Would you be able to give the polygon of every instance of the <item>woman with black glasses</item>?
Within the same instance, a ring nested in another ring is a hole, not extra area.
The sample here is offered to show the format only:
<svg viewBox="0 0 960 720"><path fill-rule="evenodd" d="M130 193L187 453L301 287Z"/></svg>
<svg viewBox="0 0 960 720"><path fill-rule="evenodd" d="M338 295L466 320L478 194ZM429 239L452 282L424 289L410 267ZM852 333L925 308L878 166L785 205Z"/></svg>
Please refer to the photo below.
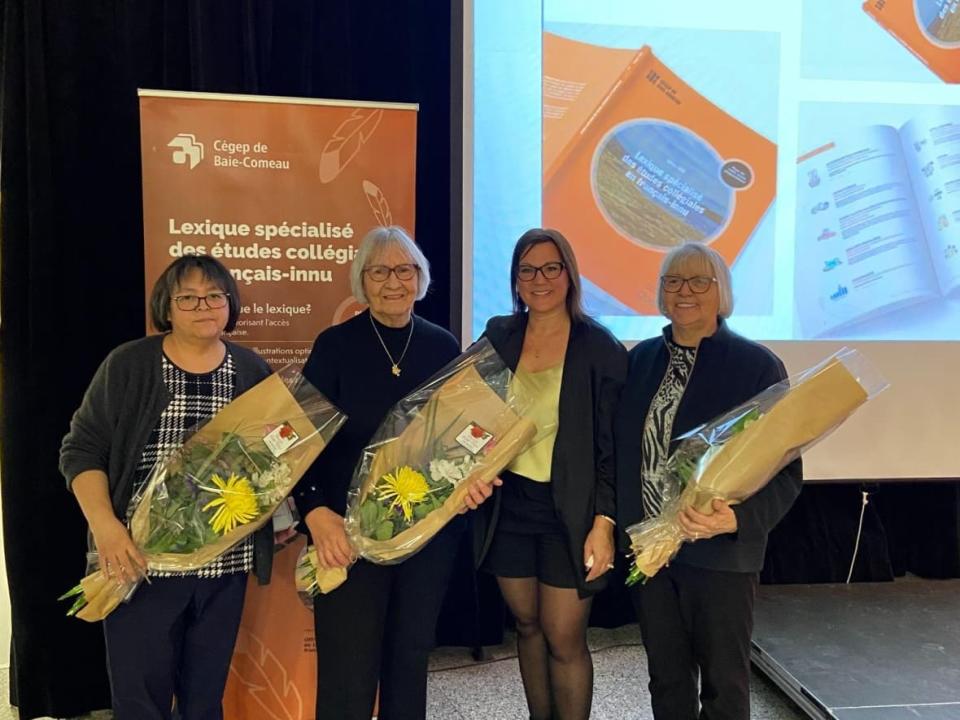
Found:
<svg viewBox="0 0 960 720"><path fill-rule="evenodd" d="M369 309L319 334L302 373L349 418L292 493L317 551L318 564L324 568L347 568L355 559L343 525L349 484L361 454L390 408L459 354L459 344L450 332L414 314L414 302L424 297L431 281L428 260L405 231L398 227L377 227L361 241L351 269L352 295ZM449 524L420 551L400 564L384 566L357 559L344 583L329 594L315 597L314 606L318 668L316 718L332 720L370 720L380 684L379 717L383 720L422 720L426 715L427 658L434 643L435 626L465 524L461 517ZM488 495L492 491L485 486L474 491Z"/></svg>
<svg viewBox="0 0 960 720"><path fill-rule="evenodd" d="M513 253L509 279L515 313L489 320L485 334L515 374L515 381L533 401L528 415L538 425L538 435L502 476L504 485L478 514L484 522L476 522L478 562L494 576L516 621L519 662L530 715L537 720L556 718L575 720L589 717L592 698L592 662L585 639L592 595L603 588L614 559L615 480L612 429L613 410L625 375L626 350L606 329L585 315L581 305L581 282L573 250L564 236L555 230L532 229L520 236Z"/></svg>
<svg viewBox="0 0 960 720"><path fill-rule="evenodd" d="M174 261L155 282L150 301L151 324L161 333L129 342L113 350L100 366L72 420L61 449L60 467L87 520L103 572L112 579L133 580L145 573L144 559L130 537L126 523L133 510L131 499L146 480L155 463L177 448L185 431L216 414L223 406L270 374L269 365L254 352L225 340L222 335L235 327L242 306L234 278L219 261L203 256L187 256ZM253 570L263 584L269 579L273 553L272 527L268 525L221 556L193 573L149 572L149 582L142 583L128 604L122 604L103 621L114 717L120 720L167 720L176 701L177 716L185 720L212 720L222 717L221 702L240 621L248 573Z"/></svg>
<svg viewBox="0 0 960 720"><path fill-rule="evenodd" d="M676 558L649 580L630 589L648 659L653 714L661 720L693 720L697 718L749 720L749 657L755 593L764 558L767 535L787 511L801 489L801 467L799 459L782 470L764 489L738 506L715 500L710 515L688 507L678 518L688 538ZM624 528L660 512L663 504L663 470L678 437L734 407L786 377L783 363L768 349L731 331L725 322L734 309L730 271L717 251L698 243L688 243L669 252L662 263L658 299L659 309L670 322L659 336L639 343L629 352L629 372L615 419L617 474L618 525Z"/></svg>

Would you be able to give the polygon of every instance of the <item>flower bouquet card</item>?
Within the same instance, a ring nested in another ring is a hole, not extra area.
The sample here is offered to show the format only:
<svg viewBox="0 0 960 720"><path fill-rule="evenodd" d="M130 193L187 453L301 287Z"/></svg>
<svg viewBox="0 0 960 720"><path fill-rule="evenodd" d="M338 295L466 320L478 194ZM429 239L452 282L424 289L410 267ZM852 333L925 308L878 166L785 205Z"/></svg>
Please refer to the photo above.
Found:
<svg viewBox="0 0 960 720"><path fill-rule="evenodd" d="M183 442L179 449L157 463L132 504L136 505L130 520L131 537L146 558L148 571L179 572L196 570L209 563L264 525L347 418L290 365L233 400ZM88 621L101 620L136 589L138 583L121 583L107 578L101 570L94 571L63 597L75 599L69 613Z"/></svg>
<svg viewBox="0 0 960 720"><path fill-rule="evenodd" d="M491 483L536 434L536 426L522 415L526 402L510 382L512 374L487 340L483 338L431 379L392 408L363 453L352 482L345 519L347 534L359 557L378 564L396 564L416 553L465 507L464 499L473 481ZM318 569L315 550L306 554L298 570L298 586L308 592L328 592L346 580L346 569Z"/></svg>

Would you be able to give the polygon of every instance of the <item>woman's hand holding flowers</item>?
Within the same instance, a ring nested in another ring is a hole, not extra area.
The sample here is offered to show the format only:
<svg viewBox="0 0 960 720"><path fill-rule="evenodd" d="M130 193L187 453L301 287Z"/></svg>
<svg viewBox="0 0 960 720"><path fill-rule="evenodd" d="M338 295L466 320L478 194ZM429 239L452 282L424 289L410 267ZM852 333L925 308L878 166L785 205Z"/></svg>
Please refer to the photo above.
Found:
<svg viewBox="0 0 960 720"><path fill-rule="evenodd" d="M146 563L141 553L133 542L126 526L111 514L96 524L91 525L91 530L98 553L102 570L107 577L122 582L133 582L146 572Z"/></svg>
<svg viewBox="0 0 960 720"><path fill-rule="evenodd" d="M469 510L474 510L478 509L480 505L492 496L494 486L502 486L503 482L498 476L489 484L477 479L472 482L464 498L465 507L460 510L460 514L464 514Z"/></svg>
<svg viewBox="0 0 960 720"><path fill-rule="evenodd" d="M693 541L710 538L722 534L727 534L736 532L738 528L737 518L729 502L716 498L712 501L713 513L708 515L698 511L691 506L686 507L678 515L678 521L689 539Z"/></svg>
<svg viewBox="0 0 960 720"><path fill-rule="evenodd" d="M326 507L321 506L314 509L306 517L306 523L310 531L317 554L318 565L323 569L332 568L345 568L353 562L355 555L354 551L347 537L343 517Z"/></svg>

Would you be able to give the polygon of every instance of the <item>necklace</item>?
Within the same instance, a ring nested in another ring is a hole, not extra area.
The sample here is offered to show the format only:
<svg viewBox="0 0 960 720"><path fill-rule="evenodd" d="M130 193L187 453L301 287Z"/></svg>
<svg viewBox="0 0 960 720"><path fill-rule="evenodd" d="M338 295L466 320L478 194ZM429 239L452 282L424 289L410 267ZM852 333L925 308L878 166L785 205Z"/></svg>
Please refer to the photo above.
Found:
<svg viewBox="0 0 960 720"><path fill-rule="evenodd" d="M399 365L403 360L411 342L414 325L414 320L411 315L410 328L404 348L399 358L395 360L386 345L378 329L371 313L369 315L371 324L378 339L389 359L391 363L391 372L396 377L400 377L401 373L401 369Z"/></svg>

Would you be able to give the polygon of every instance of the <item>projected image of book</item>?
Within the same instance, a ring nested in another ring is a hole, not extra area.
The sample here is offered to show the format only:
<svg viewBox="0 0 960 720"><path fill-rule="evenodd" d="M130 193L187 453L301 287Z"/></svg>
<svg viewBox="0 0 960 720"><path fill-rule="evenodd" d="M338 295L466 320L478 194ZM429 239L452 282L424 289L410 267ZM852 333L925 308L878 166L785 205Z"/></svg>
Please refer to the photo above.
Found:
<svg viewBox="0 0 960 720"><path fill-rule="evenodd" d="M872 126L850 131L798 158L798 174L795 277L797 310L804 338L836 335L856 324L923 301L940 301L960 287L960 107L932 107L900 127Z"/></svg>
<svg viewBox="0 0 960 720"><path fill-rule="evenodd" d="M775 196L776 145L706 99L662 63L647 45L637 50L614 49L583 43L547 32L543 33L543 225L561 230L574 244L584 276L636 313L656 315L656 279L664 252L686 242L707 242L733 264Z"/></svg>
<svg viewBox="0 0 960 720"><path fill-rule="evenodd" d="M950 83L960 83L960 0L867 0L862 8L943 80Z"/></svg>

